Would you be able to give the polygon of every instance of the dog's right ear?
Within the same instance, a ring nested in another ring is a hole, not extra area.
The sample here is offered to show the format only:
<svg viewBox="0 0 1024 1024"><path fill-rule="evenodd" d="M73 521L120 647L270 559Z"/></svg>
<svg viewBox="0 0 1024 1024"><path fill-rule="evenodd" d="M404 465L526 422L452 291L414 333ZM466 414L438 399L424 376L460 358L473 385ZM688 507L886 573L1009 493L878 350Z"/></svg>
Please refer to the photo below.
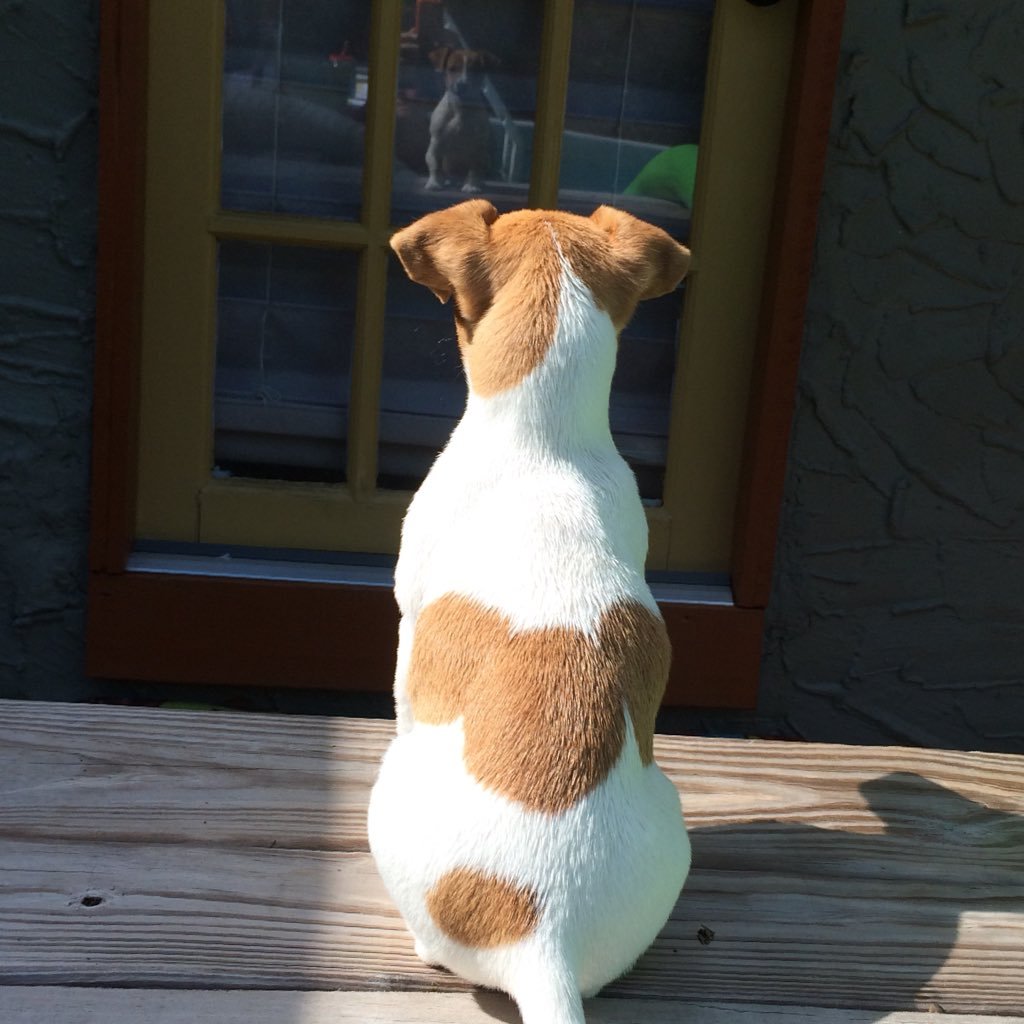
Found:
<svg viewBox="0 0 1024 1024"><path fill-rule="evenodd" d="M620 209L602 205L593 212L590 219L605 232L622 269L635 289L634 302L661 296L675 289L688 272L691 256L689 249L677 242L663 230L643 221Z"/></svg>
<svg viewBox="0 0 1024 1024"><path fill-rule="evenodd" d="M499 217L496 208L486 199L473 199L425 216L393 235L390 244L410 279L429 288L442 303L448 301L454 290L460 294L469 289L479 277L482 258L490 236L490 226Z"/></svg>

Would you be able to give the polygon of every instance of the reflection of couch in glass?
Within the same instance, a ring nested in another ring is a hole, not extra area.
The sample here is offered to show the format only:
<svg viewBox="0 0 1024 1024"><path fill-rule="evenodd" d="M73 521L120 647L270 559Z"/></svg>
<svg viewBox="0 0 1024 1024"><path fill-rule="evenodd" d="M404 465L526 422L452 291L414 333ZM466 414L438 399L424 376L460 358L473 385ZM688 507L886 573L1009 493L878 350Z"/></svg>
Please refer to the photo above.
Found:
<svg viewBox="0 0 1024 1024"><path fill-rule="evenodd" d="M260 210L271 209L322 215L343 214L358 207L364 146L363 110L358 97L365 71L349 60L330 61L326 55L322 58L291 58L280 81L246 72L227 73L223 80L223 148L222 163L223 203L227 208Z"/></svg>
<svg viewBox="0 0 1024 1024"><path fill-rule="evenodd" d="M568 130L562 133L560 178L561 206L575 212L588 213L600 202L613 203L682 237L692 204L692 184L696 161L697 146L671 147ZM528 173L534 125L522 122L519 126L522 147L520 153L521 167L512 168L510 177L514 180ZM680 164L692 165L689 170L675 178L674 173ZM683 160L672 160L675 155L685 152Z"/></svg>

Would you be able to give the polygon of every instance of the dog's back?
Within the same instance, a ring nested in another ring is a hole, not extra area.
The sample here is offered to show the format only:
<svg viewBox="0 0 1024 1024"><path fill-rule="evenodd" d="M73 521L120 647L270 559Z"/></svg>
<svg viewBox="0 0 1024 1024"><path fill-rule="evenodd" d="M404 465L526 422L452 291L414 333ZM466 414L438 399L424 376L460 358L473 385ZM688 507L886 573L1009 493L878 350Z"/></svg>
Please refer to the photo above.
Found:
<svg viewBox="0 0 1024 1024"><path fill-rule="evenodd" d="M489 204L476 202L437 215L418 238L397 236L395 246L411 275L439 293L455 292L459 341L471 389L465 415L414 500L405 523L395 589L403 615L396 688L400 732L385 759L371 806L371 843L385 882L417 939L420 954L480 983L505 989L517 998L526 1023L583 1021L579 1000L629 968L664 923L688 869L688 848L676 792L653 763L654 717L664 689L669 653L664 627L643 575L647 530L634 479L613 445L606 415L618 331L639 298L676 283L685 268L683 250L661 234L630 238L636 222L610 212L604 222L534 211L497 218Z"/></svg>

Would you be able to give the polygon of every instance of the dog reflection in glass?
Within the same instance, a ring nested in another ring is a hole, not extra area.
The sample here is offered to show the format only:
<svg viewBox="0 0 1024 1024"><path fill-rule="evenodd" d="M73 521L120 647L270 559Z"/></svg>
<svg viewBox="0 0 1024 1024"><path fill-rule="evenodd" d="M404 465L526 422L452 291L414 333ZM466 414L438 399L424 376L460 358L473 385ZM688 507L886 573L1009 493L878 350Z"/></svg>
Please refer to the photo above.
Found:
<svg viewBox="0 0 1024 1024"><path fill-rule="evenodd" d="M484 89L486 72L498 65L498 59L485 51L443 47L432 52L430 58L436 68L445 76L445 92L430 117L430 141L425 157L429 173L425 188L429 190L441 190L447 182L463 179L461 190L466 193L479 193L488 170L490 143L490 123Z"/></svg>

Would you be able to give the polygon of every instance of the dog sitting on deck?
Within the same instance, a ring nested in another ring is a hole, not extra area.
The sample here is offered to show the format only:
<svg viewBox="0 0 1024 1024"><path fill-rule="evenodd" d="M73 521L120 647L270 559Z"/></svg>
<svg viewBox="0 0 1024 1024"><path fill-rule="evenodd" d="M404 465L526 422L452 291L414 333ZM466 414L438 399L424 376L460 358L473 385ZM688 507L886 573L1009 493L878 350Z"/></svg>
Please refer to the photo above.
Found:
<svg viewBox="0 0 1024 1024"><path fill-rule="evenodd" d="M497 63L497 59L486 52L445 47L431 52L431 61L444 75L445 91L430 117L430 141L425 157L429 174L425 189L440 190L448 179L464 175L463 193L479 193L489 165L490 122L483 90L486 71Z"/></svg>
<svg viewBox="0 0 1024 1024"><path fill-rule="evenodd" d="M678 794L653 760L653 730L671 655L664 624L644 577L648 530L634 477L613 444L607 410L619 334L639 301L673 291L687 271L690 253L664 232L613 208L600 207L590 218L528 209L499 217L491 203L478 198L424 217L395 235L391 243L409 276L454 306L458 342L469 386L465 413L413 500L404 523L394 589L402 613L395 685L397 734L384 758L369 806L369 841L382 879L414 936L420 958L514 996L525 1024L583 1024L582 1000L630 968L665 923L688 872L690 855Z"/></svg>

